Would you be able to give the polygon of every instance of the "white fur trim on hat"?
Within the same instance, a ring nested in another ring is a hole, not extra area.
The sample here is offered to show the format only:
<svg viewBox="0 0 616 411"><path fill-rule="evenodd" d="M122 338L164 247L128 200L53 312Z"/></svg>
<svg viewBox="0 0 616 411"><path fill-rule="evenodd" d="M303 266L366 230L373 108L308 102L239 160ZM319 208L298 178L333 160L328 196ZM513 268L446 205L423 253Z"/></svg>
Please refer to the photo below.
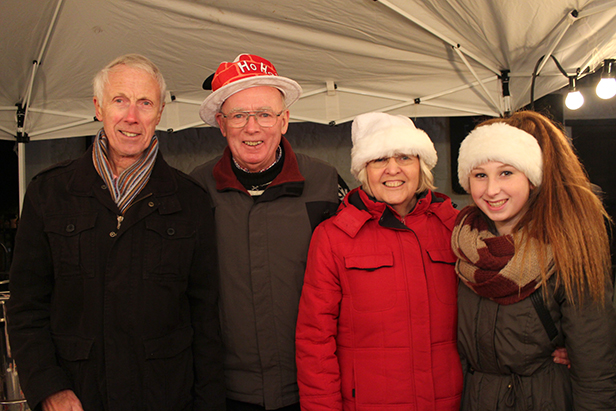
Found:
<svg viewBox="0 0 616 411"><path fill-rule="evenodd" d="M419 156L431 170L437 163L437 153L431 140L423 130L417 129L410 118L400 115L393 115L385 113L374 112L358 115L352 123L352 138L353 146L351 156L351 172L356 177L361 170L372 160L402 154Z"/></svg>
<svg viewBox="0 0 616 411"><path fill-rule="evenodd" d="M263 86L270 86L279 89L284 95L286 108L290 107L293 103L297 101L301 95L302 89L298 83L288 78L279 76L258 76L235 81L226 85L211 93L203 102L200 107L199 113L202 120L211 126L218 127L215 115L219 112L222 105L230 96L238 92L252 87Z"/></svg>
<svg viewBox="0 0 616 411"><path fill-rule="evenodd" d="M458 160L458 176L460 185L469 193L469 175L474 168L490 161L496 161L510 165L523 172L534 186L539 186L542 181L542 169L543 165L541 149L536 139L530 134L518 128L508 125L502 121L475 128L461 143Z"/></svg>

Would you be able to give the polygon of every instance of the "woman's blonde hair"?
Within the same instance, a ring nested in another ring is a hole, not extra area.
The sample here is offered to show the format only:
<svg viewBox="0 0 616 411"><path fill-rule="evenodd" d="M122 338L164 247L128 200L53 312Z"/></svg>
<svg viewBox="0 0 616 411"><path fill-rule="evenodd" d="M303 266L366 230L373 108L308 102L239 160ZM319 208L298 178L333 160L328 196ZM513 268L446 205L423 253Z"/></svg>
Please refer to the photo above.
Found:
<svg viewBox="0 0 616 411"><path fill-rule="evenodd" d="M605 301L605 288L611 281L611 260L607 227L611 220L593 187L584 168L562 128L543 115L530 111L519 111L507 118L493 119L481 123L477 127L498 122L502 122L525 131L536 138L541 148L543 160L543 182L532 190L527 210L514 229L522 234L521 238L537 238L540 243L540 255L546 256L546 245L551 245L554 258L557 280L557 286L562 286L568 299L583 301L585 296L602 303ZM546 279L546 273L542 273L544 284Z"/></svg>

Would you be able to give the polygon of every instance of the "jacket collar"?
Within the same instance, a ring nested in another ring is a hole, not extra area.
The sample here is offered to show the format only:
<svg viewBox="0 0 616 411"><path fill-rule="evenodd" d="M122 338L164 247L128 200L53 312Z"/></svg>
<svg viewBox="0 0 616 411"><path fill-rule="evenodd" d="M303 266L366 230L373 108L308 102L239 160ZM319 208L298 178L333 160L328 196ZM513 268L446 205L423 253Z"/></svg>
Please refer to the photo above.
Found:
<svg viewBox="0 0 616 411"><path fill-rule="evenodd" d="M354 237L365 223L370 220L377 220L380 226L395 229L409 229L401 222L400 217L394 209L385 203L376 200L370 196L360 187L358 187L350 192L345 198L340 207L339 212L333 220L335 225L352 237ZM414 209L404 218L420 215L426 213L434 203L440 203L444 201L445 197L433 195L432 191L428 190L420 195Z"/></svg>
<svg viewBox="0 0 616 411"><path fill-rule="evenodd" d="M104 184L103 180L98 174L94 166L92 158L92 152L93 148L91 145L88 150L76 161L76 171L70 179L68 187L69 191L78 196L90 196L94 195L94 190ZM171 171L171 167L166 162L163 158L160 152L157 155L151 175L147 184L141 191L151 193L156 196L167 196L173 194L177 191L177 182Z"/></svg>
<svg viewBox="0 0 616 411"><path fill-rule="evenodd" d="M265 198L269 198L268 191L272 190L276 192L275 198L281 195L301 196L305 180L299 169L297 158L285 136L281 137L281 144L284 151L284 162L282 170L278 176L273 180L261 197ZM216 182L216 187L217 191L235 190L243 192L249 195L248 192L239 181L233 172L231 153L228 145L225 149L221 158L215 165L213 169L213 176Z"/></svg>

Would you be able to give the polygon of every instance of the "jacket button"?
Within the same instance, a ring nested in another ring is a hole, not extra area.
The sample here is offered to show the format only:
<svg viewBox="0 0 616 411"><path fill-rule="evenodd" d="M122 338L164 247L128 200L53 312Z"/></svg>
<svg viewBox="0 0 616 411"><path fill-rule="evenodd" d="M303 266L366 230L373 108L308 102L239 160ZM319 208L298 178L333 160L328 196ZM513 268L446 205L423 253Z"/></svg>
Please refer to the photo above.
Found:
<svg viewBox="0 0 616 411"><path fill-rule="evenodd" d="M72 224L68 224L66 227L66 232L70 233L75 231L75 226Z"/></svg>
<svg viewBox="0 0 616 411"><path fill-rule="evenodd" d="M109 236L113 238L117 236L117 233L112 231L112 232L109 233Z"/></svg>
<svg viewBox="0 0 616 411"><path fill-rule="evenodd" d="M148 204L149 207L151 208L155 206L154 202L150 201Z"/></svg>
<svg viewBox="0 0 616 411"><path fill-rule="evenodd" d="M102 185L101 186L102 191L103 190L107 190L107 186L104 184Z"/></svg>
<svg viewBox="0 0 616 411"><path fill-rule="evenodd" d="M175 233L175 232L174 228L169 228L167 229L167 233L169 236L173 236Z"/></svg>

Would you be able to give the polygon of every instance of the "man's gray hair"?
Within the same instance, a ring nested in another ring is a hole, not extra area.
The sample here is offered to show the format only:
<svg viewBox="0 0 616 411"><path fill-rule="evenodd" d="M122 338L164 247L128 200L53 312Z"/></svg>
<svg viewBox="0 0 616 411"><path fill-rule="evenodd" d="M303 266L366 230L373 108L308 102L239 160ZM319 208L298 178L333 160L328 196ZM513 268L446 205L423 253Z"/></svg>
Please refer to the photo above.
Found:
<svg viewBox="0 0 616 411"><path fill-rule="evenodd" d="M165 101L166 89L166 83L161 72L153 62L144 56L137 54L126 54L115 59L97 73L93 80L93 92L98 101L102 102L103 100L104 89L108 82L109 74L116 66L123 65L128 67L142 70L151 75L158 83L160 91L160 107L161 109Z"/></svg>

